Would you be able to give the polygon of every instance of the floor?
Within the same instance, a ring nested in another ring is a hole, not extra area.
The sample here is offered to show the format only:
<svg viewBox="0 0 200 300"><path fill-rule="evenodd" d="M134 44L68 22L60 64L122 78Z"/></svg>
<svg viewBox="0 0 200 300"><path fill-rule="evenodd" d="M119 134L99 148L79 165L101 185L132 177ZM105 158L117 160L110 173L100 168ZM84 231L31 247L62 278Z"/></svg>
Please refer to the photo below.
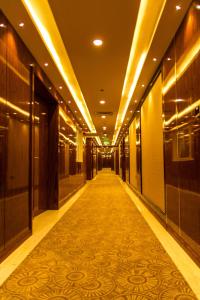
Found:
<svg viewBox="0 0 200 300"><path fill-rule="evenodd" d="M4 300L45 299L60 300L69 299L73 300L84 299L111 299L124 300L174 299L181 300L200 299L200 270L147 210L128 187L113 173L105 171L100 173L97 177L82 189L58 212L47 212L38 217L34 225L34 235L29 239L0 265L0 278L2 285L0 292L0 299Z"/></svg>

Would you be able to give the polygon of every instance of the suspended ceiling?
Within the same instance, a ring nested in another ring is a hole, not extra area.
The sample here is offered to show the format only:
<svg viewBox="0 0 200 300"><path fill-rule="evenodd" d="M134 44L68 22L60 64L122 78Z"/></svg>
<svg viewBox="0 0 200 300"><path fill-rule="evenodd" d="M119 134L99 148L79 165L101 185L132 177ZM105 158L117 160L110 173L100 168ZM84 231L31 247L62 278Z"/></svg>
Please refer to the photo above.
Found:
<svg viewBox="0 0 200 300"><path fill-rule="evenodd" d="M133 38L140 4L140 0L75 0L71 1L61 0L43 0L48 3L64 46L69 57L75 75L92 119L95 128L103 142L104 137L103 133L107 133L110 144L112 140L118 112ZM56 87L62 86L64 89L58 91L70 107L72 111L83 127L87 131L84 119L79 110L67 86L56 65L48 51L32 20L28 14L21 0L0 0L0 7L6 15L45 72ZM152 76L156 70L164 53L184 16L187 9L191 1L187 0L181 0L181 11L177 11L175 8L180 1L176 1L166 0L164 7L159 23L154 34L150 49L138 80L136 88L125 116L123 125L128 123L137 106L140 99ZM103 41L103 46L98 48L94 47L92 41L96 38L101 38ZM109 112L113 114L103 119L96 112ZM106 104L102 105L98 102L103 99L106 100ZM23 28L19 28L19 21L25 24ZM44 67L44 62L48 62L48 67ZM156 62L152 60L154 57L158 58ZM107 127L106 131L103 130L103 125ZM141 0L142 3L148 0ZM144 87L140 88L143 83Z"/></svg>

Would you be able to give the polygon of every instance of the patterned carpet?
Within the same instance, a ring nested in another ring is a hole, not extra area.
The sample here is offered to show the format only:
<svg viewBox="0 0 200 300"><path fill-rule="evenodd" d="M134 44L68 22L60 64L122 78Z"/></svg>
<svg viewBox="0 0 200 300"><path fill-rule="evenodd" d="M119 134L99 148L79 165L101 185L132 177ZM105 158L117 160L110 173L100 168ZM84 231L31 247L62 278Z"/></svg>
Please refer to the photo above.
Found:
<svg viewBox="0 0 200 300"><path fill-rule="evenodd" d="M91 182L80 198L9 278L0 290L0 300L43 300L47 299L56 300L78 300L82 299L121 300L150 300L154 299L167 300L189 300L196 299L191 290L151 230L132 203L116 176L110 173L102 172L95 180Z"/></svg>

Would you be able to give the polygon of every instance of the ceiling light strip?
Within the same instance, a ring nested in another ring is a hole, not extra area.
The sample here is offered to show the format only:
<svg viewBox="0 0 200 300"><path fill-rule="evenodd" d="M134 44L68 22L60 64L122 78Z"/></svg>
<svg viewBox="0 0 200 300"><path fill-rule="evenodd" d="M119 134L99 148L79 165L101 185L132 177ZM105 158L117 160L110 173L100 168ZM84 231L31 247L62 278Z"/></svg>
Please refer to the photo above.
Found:
<svg viewBox="0 0 200 300"><path fill-rule="evenodd" d="M66 50L59 32L51 10L48 1L34 0L21 0L37 29L52 58L56 65L63 79L67 85L81 113L91 132L96 132L95 127L93 123L88 109L82 93L75 75L70 61Z"/></svg>
<svg viewBox="0 0 200 300"><path fill-rule="evenodd" d="M124 83L122 93L119 110L115 126L115 130L112 144L114 145L116 142L129 105L137 84L139 78L145 62L157 28L165 6L167 0L157 0L155 6L155 0L141 0L137 21L132 44ZM154 8L152 11L152 6Z"/></svg>

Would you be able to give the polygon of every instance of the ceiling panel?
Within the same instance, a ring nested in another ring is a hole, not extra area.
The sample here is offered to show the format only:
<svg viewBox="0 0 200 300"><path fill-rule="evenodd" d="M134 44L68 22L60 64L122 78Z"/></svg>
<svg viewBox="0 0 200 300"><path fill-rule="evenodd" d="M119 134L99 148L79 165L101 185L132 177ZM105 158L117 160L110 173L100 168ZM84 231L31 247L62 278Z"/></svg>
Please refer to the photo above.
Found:
<svg viewBox="0 0 200 300"><path fill-rule="evenodd" d="M78 81L90 112L97 131L102 134L102 126L106 126L111 141L113 133L121 96L125 74L129 56L140 0L117 0L113 1L103 0L88 0L84 1L76 0L72 1L54 0L48 0L70 59ZM103 38L103 46L99 48L93 47L92 40L96 38ZM104 112L113 112L113 116L108 116L105 120L95 114L100 111ZM100 105L98 101L105 98L106 105Z"/></svg>

